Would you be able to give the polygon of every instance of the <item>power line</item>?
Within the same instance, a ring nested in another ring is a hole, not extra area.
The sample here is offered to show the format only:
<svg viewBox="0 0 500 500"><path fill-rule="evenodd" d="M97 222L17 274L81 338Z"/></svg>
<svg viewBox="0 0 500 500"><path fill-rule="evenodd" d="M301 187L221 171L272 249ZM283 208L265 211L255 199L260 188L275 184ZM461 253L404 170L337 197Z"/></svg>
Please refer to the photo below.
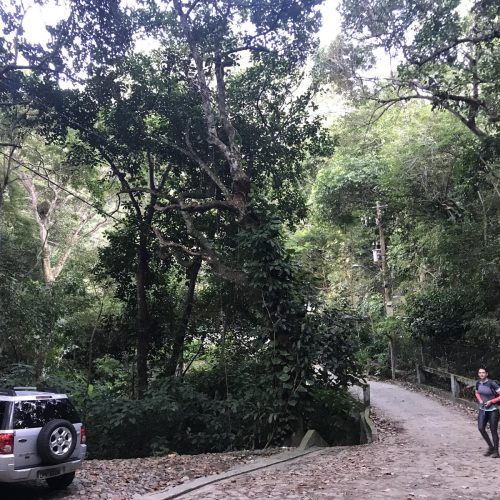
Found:
<svg viewBox="0 0 500 500"><path fill-rule="evenodd" d="M31 95L30 93L29 97L32 101L36 101L40 106L44 108L48 111L53 111L67 120L69 126L72 127L76 130L83 131L91 135L107 144L111 144L107 136L93 129L81 126L79 122L72 116L66 112L62 110L56 110L35 94ZM0 81L0 86L4 87L9 93L12 90L4 82Z"/></svg>
<svg viewBox="0 0 500 500"><path fill-rule="evenodd" d="M55 110L40 98L36 95L29 95L32 102L37 101L42 108L44 108L49 111L54 111L59 115L67 120L67 124L74 129L89 135L93 136L104 143L104 148L111 143L108 137L92 128L82 127L77 120L66 112L61 110ZM116 176L123 184L124 174L123 177L112 167L115 178ZM130 190L129 196L135 206L137 201ZM108 163L111 163L108 157L107 159L100 148L96 148L100 151L101 156L105 158ZM0 81L0 86L2 86L9 91L10 91L9 87L4 82ZM112 215L106 214L116 220ZM106 212L100 211L104 213Z"/></svg>
<svg viewBox="0 0 500 500"><path fill-rule="evenodd" d="M29 98L32 102L28 101L28 105L33 103L35 101L43 108L50 112L54 112L67 120L67 125L79 131L90 135L104 143L104 146L110 146L112 143L107 136L93 128L83 127L75 117L69 114L65 110L56 109L52 106L48 104L38 96L30 93ZM12 90L6 85L4 81L0 81L0 85L9 92ZM59 86L58 90L62 90Z"/></svg>
<svg viewBox="0 0 500 500"><path fill-rule="evenodd" d="M69 194L83 203L91 207L101 214L111 218L116 221L121 221L112 214L108 213L101 208L93 204L79 195L69 190L53 180L37 171L35 166L28 164L10 156L1 151L0 150L0 154L7 159L13 161L22 167L33 173L35 175L43 179L49 183L57 187L63 191Z"/></svg>

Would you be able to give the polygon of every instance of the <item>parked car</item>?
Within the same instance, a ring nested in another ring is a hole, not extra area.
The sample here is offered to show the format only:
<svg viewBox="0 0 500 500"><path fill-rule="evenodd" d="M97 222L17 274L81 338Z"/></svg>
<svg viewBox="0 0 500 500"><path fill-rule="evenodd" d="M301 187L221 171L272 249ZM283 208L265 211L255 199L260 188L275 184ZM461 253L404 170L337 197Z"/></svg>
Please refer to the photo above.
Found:
<svg viewBox="0 0 500 500"><path fill-rule="evenodd" d="M81 466L86 455L86 431L76 410L65 394L38 391L34 388L16 388L12 389L0 389L0 482L8 483L40 479L45 480L51 489L64 489L71 484L75 476L75 471Z"/></svg>

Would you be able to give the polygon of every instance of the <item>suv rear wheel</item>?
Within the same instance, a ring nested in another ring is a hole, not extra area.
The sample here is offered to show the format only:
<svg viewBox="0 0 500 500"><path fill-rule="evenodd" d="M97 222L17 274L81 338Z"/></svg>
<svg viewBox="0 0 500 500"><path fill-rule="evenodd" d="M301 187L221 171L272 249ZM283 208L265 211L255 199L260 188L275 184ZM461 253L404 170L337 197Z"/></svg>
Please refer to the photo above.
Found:
<svg viewBox="0 0 500 500"><path fill-rule="evenodd" d="M75 476L75 472L72 472L58 476L45 479L49 487L54 490L62 490L67 488L72 482Z"/></svg>
<svg viewBox="0 0 500 500"><path fill-rule="evenodd" d="M77 440L76 431L74 427L69 421L61 419L57 419L49 422L42 428L37 439L37 450L44 463L57 464L66 461L72 454L75 448Z"/></svg>

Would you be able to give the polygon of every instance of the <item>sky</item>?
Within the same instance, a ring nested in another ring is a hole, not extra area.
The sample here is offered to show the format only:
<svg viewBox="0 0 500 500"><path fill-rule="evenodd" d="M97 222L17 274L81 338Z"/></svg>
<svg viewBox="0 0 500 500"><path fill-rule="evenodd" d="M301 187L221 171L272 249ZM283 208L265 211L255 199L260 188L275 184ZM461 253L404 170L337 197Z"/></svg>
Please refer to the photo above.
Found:
<svg viewBox="0 0 500 500"><path fill-rule="evenodd" d="M339 0L326 0L321 9L323 20L323 24L319 33L321 46L325 46L332 42L340 32L341 22L340 14L336 10L339 3Z"/></svg>
<svg viewBox="0 0 500 500"><path fill-rule="evenodd" d="M49 40L49 36L44 27L46 23L53 23L57 20L63 18L67 12L64 6L56 6L54 1L47 1L46 5L42 6L36 5L30 8L24 20L24 26L28 39L33 42L45 42ZM326 0L321 8L323 19L323 25L319 33L321 46L327 46L340 32L340 14L335 10L340 0Z"/></svg>

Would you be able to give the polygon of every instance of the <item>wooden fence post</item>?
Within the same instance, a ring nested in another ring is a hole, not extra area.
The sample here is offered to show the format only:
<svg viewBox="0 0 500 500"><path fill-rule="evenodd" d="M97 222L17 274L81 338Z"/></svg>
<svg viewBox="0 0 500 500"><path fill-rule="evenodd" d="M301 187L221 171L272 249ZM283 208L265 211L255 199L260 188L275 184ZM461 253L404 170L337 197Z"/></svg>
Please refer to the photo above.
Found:
<svg viewBox="0 0 500 500"><path fill-rule="evenodd" d="M420 384L424 384L425 382L425 373L421 366L417 364L416 366L417 378L417 383Z"/></svg>
<svg viewBox="0 0 500 500"><path fill-rule="evenodd" d="M451 389L452 397L455 398L459 398L460 396L460 386L454 374L450 374Z"/></svg>
<svg viewBox="0 0 500 500"><path fill-rule="evenodd" d="M363 402L365 407L369 407L370 405L370 386L369 384L365 384L364 386L363 384Z"/></svg>

